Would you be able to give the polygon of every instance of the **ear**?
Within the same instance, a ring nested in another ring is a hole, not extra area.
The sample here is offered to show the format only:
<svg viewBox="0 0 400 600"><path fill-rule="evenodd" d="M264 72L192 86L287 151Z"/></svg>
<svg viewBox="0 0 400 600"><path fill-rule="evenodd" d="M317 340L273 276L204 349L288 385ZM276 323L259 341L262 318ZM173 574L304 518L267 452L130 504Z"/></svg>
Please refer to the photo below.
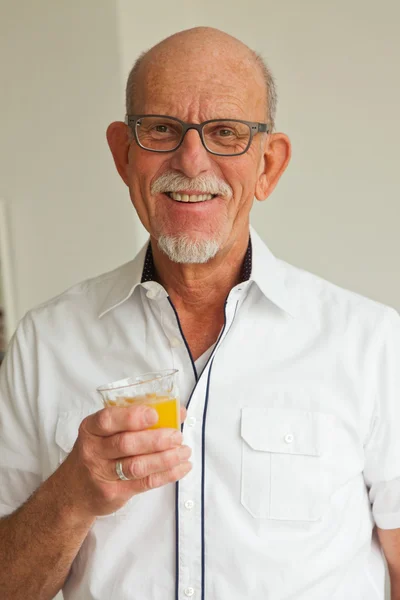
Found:
<svg viewBox="0 0 400 600"><path fill-rule="evenodd" d="M289 138L283 133L268 134L263 150L263 154L259 171L255 192L255 197L260 201L265 200L271 194L278 182L281 176L285 170L291 158L291 144Z"/></svg>
<svg viewBox="0 0 400 600"><path fill-rule="evenodd" d="M109 125L106 134L108 143L117 169L119 174L125 183L128 186L128 174L127 170L129 161L128 156L130 144L128 126L122 122L114 122Z"/></svg>

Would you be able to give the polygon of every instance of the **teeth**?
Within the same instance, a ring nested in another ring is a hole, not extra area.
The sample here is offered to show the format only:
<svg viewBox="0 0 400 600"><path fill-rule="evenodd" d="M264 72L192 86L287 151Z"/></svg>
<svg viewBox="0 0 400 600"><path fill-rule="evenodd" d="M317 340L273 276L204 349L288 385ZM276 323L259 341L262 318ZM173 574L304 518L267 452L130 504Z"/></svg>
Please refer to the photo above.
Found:
<svg viewBox="0 0 400 600"><path fill-rule="evenodd" d="M208 200L212 200L213 196L212 194L194 195L183 194L172 192L168 193L172 199L177 201L184 202L189 202L193 203L200 202Z"/></svg>

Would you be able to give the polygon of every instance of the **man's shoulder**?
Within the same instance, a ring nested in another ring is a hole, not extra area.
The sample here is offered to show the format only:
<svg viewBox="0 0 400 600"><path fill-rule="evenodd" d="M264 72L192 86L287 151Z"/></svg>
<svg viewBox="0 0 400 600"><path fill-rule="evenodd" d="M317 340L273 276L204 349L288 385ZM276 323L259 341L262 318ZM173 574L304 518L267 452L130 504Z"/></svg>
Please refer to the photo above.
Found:
<svg viewBox="0 0 400 600"><path fill-rule="evenodd" d="M56 296L47 300L28 311L27 316L34 320L49 319L57 319L65 316L66 320L77 316L98 317L104 302L109 295L110 291L123 282L130 282L134 277L136 258L113 269L75 284Z"/></svg>
<svg viewBox="0 0 400 600"><path fill-rule="evenodd" d="M288 293L294 297L299 313L304 315L311 314L322 319L330 319L348 323L355 320L361 324L367 322L372 324L385 318L398 312L390 306L332 282L316 274L283 261L279 260L285 275L285 285Z"/></svg>
<svg viewBox="0 0 400 600"><path fill-rule="evenodd" d="M254 250L255 280L263 289L266 296L270 294L273 302L274 289L278 288L279 292L276 296L280 305L288 308L288 312L294 316L298 316L310 324L313 322L322 327L327 327L327 320L334 327L336 322L339 327L349 324L372 324L378 320L385 320L387 315L392 316L398 315L397 311L384 303L325 279L321 276L289 263L273 255L266 244L252 227L251 233Z"/></svg>

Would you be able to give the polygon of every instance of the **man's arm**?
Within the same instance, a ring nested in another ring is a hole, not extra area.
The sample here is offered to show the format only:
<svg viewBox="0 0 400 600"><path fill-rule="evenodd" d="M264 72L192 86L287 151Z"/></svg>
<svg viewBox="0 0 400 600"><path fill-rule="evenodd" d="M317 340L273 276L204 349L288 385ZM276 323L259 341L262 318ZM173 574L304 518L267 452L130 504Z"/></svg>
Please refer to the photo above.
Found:
<svg viewBox="0 0 400 600"><path fill-rule="evenodd" d="M51 600L62 587L75 557L94 520L94 517L80 515L71 508L65 500L65 481L62 465L18 510L0 520L0 597L9 600L23 600L27 598L38 600Z"/></svg>
<svg viewBox="0 0 400 600"><path fill-rule="evenodd" d="M400 600L400 529L383 529L377 528L378 537L384 553L388 566L391 590L391 600Z"/></svg>
<svg viewBox="0 0 400 600"><path fill-rule="evenodd" d="M81 424L77 440L70 454L53 475L37 489L31 498L13 513L0 521L0 600L51 600L62 587L72 563L96 516L109 514L119 509L134 495L181 479L191 468L189 461L190 449L182 445L182 435L180 431L161 428L153 430L146 429L157 421L157 413L143 405L129 408L106 408L86 418ZM120 481L115 470L116 459L122 461L124 473L131 481ZM181 418L185 417L185 411L181 411Z"/></svg>

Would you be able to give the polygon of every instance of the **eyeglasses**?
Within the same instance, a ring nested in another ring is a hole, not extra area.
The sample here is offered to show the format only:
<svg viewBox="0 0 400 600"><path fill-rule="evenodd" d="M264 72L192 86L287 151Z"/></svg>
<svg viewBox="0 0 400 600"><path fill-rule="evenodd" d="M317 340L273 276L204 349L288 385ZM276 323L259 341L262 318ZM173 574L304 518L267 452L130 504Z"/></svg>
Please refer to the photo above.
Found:
<svg viewBox="0 0 400 600"><path fill-rule="evenodd" d="M125 122L132 130L137 143L141 148L154 152L171 152L177 150L182 143L186 133L190 128L198 131L203 145L207 151L214 155L227 156L235 156L243 154L249 149L253 138L257 133L269 133L268 124L231 119L217 119L209 120L199 124L187 123L176 118L162 115L126 115Z"/></svg>

